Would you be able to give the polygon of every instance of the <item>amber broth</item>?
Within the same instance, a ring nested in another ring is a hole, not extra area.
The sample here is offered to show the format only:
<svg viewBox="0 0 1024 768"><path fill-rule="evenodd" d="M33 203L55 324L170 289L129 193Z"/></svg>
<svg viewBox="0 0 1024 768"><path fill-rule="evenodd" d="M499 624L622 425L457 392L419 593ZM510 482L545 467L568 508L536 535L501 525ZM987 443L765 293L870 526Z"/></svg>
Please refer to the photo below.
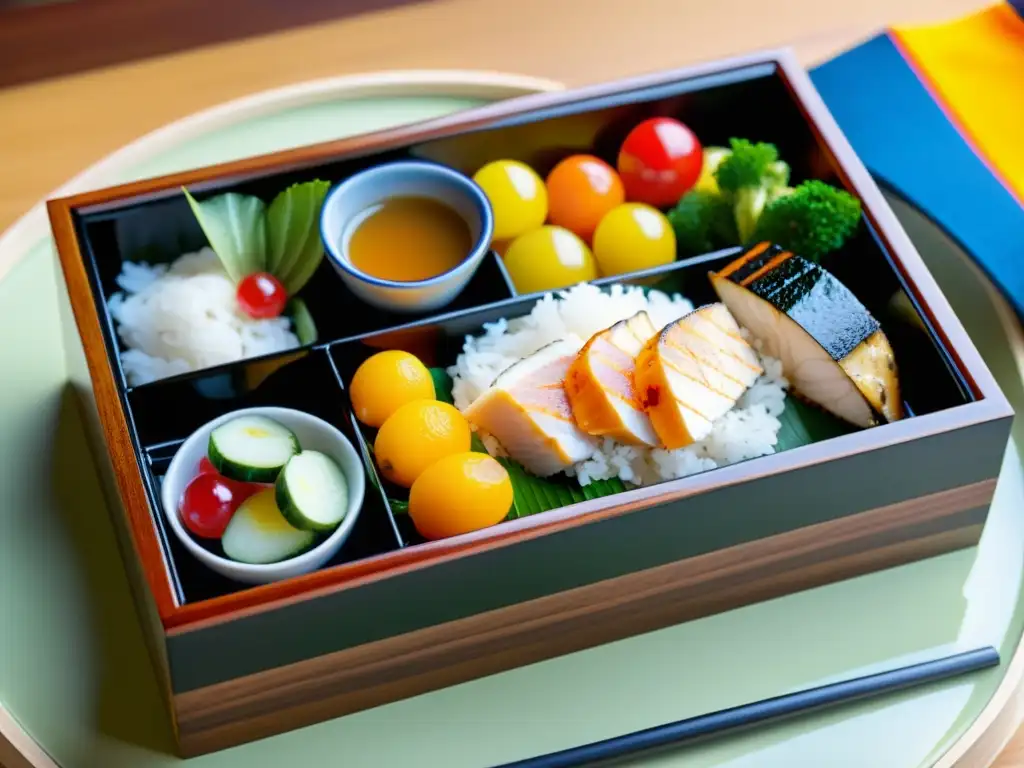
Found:
<svg viewBox="0 0 1024 768"><path fill-rule="evenodd" d="M453 269L468 256L472 245L471 232L467 223L454 209L442 202L428 197L408 196L391 198L375 205L356 226L348 245L348 256L354 267L371 276L392 281L408 282L428 279Z"/></svg>

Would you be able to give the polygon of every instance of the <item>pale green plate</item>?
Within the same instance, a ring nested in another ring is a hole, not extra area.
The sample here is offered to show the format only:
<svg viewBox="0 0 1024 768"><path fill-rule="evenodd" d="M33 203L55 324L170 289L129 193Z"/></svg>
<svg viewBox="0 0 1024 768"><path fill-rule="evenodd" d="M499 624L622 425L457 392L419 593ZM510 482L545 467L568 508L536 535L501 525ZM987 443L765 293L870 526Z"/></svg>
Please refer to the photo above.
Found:
<svg viewBox="0 0 1024 768"><path fill-rule="evenodd" d="M1018 423L982 546L720 615L445 690L190 761L197 768L308 766L483 766L518 759L841 678L990 643L1003 653L1004 666L975 676L707 743L644 765L905 768L932 763L964 732L990 700L1021 637L1021 600L1024 488L1019 447L1024 436ZM0 703L63 768L156 768L175 764L168 731L77 412L64 390L65 366L58 324L58 292L63 290L45 219L37 209L0 242L0 356L0 662ZM187 121L140 143L75 182L75 187L98 186L425 118L546 85L535 81L487 75L424 74L345 79L268 94ZM906 205L892 202L1015 407L1024 407L1024 390L1011 345L1019 346L1019 327L1002 321L988 289L956 247Z"/></svg>

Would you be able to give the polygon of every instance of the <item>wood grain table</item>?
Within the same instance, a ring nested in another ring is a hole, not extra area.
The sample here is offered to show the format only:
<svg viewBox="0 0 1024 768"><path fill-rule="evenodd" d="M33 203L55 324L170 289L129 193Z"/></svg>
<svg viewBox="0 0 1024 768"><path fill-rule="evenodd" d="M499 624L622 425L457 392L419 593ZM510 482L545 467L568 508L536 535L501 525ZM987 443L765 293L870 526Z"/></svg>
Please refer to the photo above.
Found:
<svg viewBox="0 0 1024 768"><path fill-rule="evenodd" d="M550 78L575 86L753 50L791 44L808 67L868 38L887 25L939 21L986 6L986 0L858 0L850 4L814 0L719 0L703 3L681 0L439 0L412 5L0 91L0 231L66 180L119 147L167 123L217 103L265 89L309 79L375 70L428 68L496 70ZM996 764L996 768L1024 768L1024 732L1019 732Z"/></svg>

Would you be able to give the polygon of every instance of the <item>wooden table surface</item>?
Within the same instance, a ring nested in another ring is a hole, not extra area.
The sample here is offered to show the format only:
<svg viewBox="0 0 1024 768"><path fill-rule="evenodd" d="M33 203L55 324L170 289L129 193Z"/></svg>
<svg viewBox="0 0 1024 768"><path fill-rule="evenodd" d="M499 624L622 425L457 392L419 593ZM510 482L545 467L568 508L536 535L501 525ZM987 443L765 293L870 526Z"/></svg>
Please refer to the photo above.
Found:
<svg viewBox="0 0 1024 768"><path fill-rule="evenodd" d="M925 23L954 17L988 4L987 0L858 0L849 4L813 0L717 0L705 3L658 0L438 0L0 91L0 232L70 177L126 143L169 122L218 103L264 89L315 78L375 70L429 68L496 70L549 78L574 86L765 48L792 45L808 67L894 24ZM1019 732L996 764L996 768L1024 768L1024 732Z"/></svg>

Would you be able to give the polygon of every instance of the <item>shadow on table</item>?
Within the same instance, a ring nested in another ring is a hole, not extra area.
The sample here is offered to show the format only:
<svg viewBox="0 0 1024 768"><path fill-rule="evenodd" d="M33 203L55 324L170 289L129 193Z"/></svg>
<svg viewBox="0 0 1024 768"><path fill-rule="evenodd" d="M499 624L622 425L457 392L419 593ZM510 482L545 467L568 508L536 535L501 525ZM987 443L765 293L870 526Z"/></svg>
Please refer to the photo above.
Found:
<svg viewBox="0 0 1024 768"><path fill-rule="evenodd" d="M162 700L132 599L130 590L74 391L68 385L62 393L52 457L51 476L62 525L78 559L77 571L85 582L82 592L92 601L81 613L91 619L92 643L75 651L96 654L99 658L82 660L83 666L99 676L92 682L96 700L94 713L98 730L104 735L162 752L174 753L169 715Z"/></svg>

